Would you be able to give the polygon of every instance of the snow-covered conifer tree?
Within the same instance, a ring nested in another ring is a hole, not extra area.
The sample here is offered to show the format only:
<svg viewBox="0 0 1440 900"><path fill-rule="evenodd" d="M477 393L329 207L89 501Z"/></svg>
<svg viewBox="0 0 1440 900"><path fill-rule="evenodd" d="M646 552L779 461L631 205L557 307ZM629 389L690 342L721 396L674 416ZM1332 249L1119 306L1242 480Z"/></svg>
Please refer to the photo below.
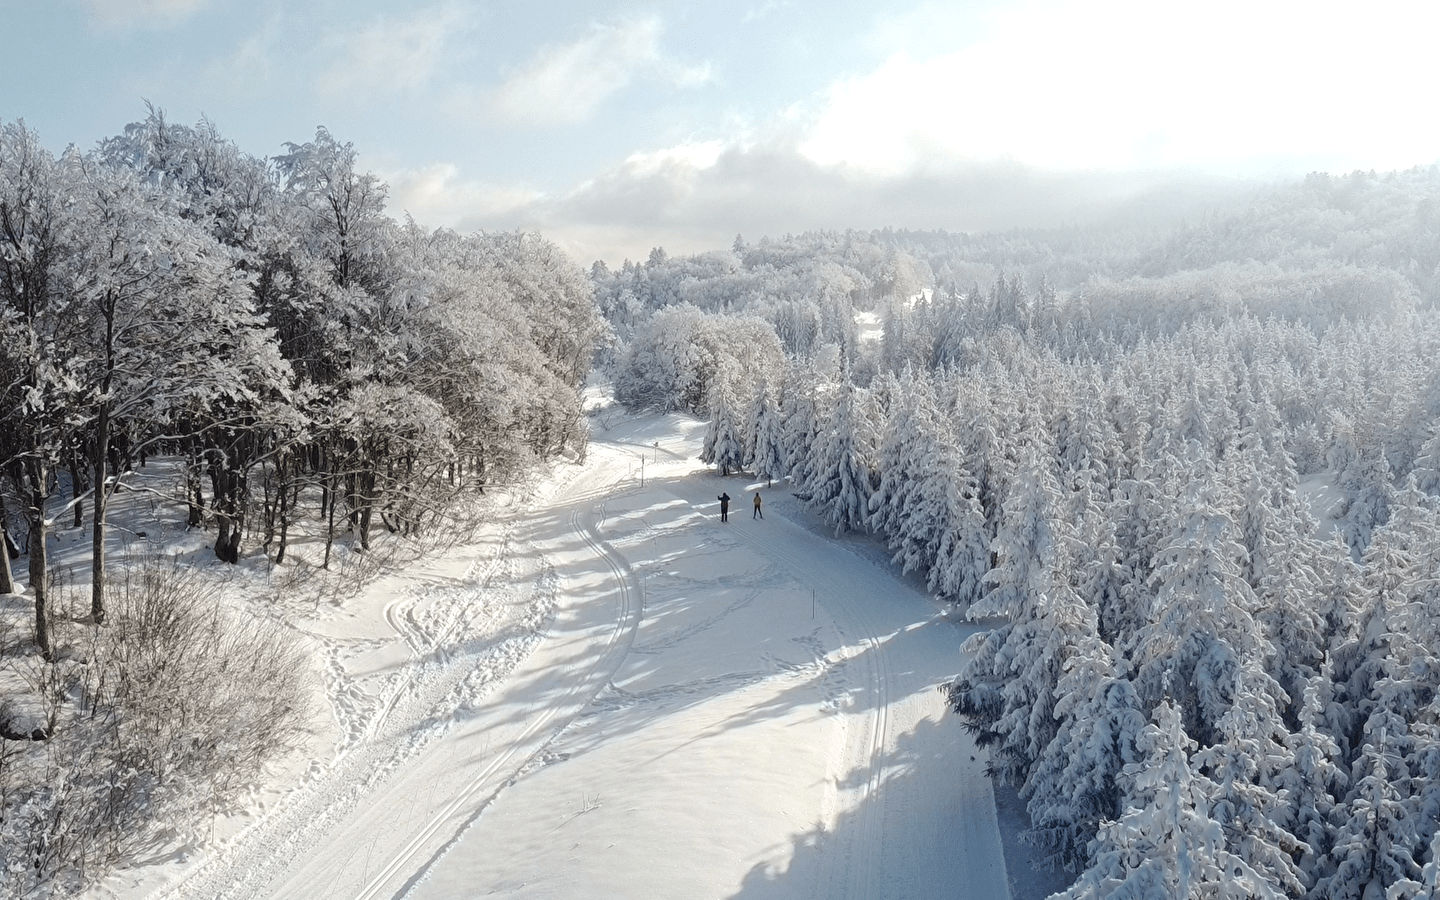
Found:
<svg viewBox="0 0 1440 900"><path fill-rule="evenodd" d="M1288 830L1305 843L1298 865L1306 884L1312 884L1332 871L1325 866L1335 840L1332 813L1345 794L1348 776L1343 768L1340 748L1332 735L1334 731L1331 671L1328 660L1305 687L1299 730L1288 735L1285 741L1294 762L1279 772L1274 786L1276 794L1284 797L1286 809L1280 820Z"/></svg>
<svg viewBox="0 0 1440 900"><path fill-rule="evenodd" d="M817 440L822 425L818 396L817 374L812 363L793 361L787 366L782 399L782 411L784 447L784 469L787 477L791 479L792 489L798 490L807 483L814 464Z"/></svg>
<svg viewBox="0 0 1440 900"><path fill-rule="evenodd" d="M1256 446L1229 452L1227 474L1237 486L1235 515L1245 553L1241 561L1241 573L1256 595L1256 620L1276 651L1271 667L1285 692L1298 704L1304 682L1314 674L1326 645L1325 620L1313 601L1321 582L1315 569L1320 557L1320 548L1311 538L1313 524L1293 493L1281 504L1274 499L1284 488L1284 479L1275 476L1271 467L1274 458Z"/></svg>
<svg viewBox="0 0 1440 900"><path fill-rule="evenodd" d="M1056 725L1052 712L1063 660L1083 634L1093 633L1093 613L1075 593L1069 579L1069 561L1074 557L1073 527L1057 515L1058 496L1049 457L1030 442L1024 446L1012 495L1006 502L1000 531L991 548L1000 562L985 576L992 589L969 608L971 618L1002 617L1009 620L1010 629L1004 650L994 660L1002 667L993 671L979 671L978 658L963 670L958 683L999 683L1002 697L1000 715L991 729L999 736L990 766L992 773L1009 784L1023 785L1035 760L1054 737ZM967 698L963 688L951 691L956 710L967 716Z"/></svg>
<svg viewBox="0 0 1440 900"><path fill-rule="evenodd" d="M1402 878L1392 884L1386 894L1386 900L1437 900L1440 896L1440 830L1436 830L1430 841L1427 854L1428 860L1423 866L1420 879Z"/></svg>
<svg viewBox="0 0 1440 900"><path fill-rule="evenodd" d="M868 499L870 517L867 525L872 532L885 536L895 556L893 561L900 563L905 572L927 568L933 563L938 537L931 538L930 532L943 529L943 522L937 522L933 514L925 520L926 529L916 540L908 541L912 515L918 501L918 480L926 477L931 461L928 452L934 429L929 423L930 409L909 371L903 377L894 381L890 389L891 397L890 413L885 422L877 458L878 480Z"/></svg>
<svg viewBox="0 0 1440 900"><path fill-rule="evenodd" d="M1234 702L1218 721L1219 742L1198 752L1191 761L1216 784L1208 813L1221 824L1227 847L1272 883L1281 887L1291 896L1299 895L1305 887L1294 857L1307 847L1284 827L1284 798L1278 794L1280 776L1295 765L1276 697L1282 692L1254 656L1241 660L1235 674Z"/></svg>
<svg viewBox="0 0 1440 900"><path fill-rule="evenodd" d="M1035 762L1025 788L1031 825L1021 838L1037 849L1037 865L1077 872L1089 863L1088 847L1103 822L1119 819L1127 795L1122 776L1126 766L1141 760L1135 745L1147 722L1128 676L1126 663L1096 634L1082 634L1073 644L1055 691L1056 734Z"/></svg>
<svg viewBox="0 0 1440 900"><path fill-rule="evenodd" d="M1422 445L1412 471L1420 490L1432 495L1440 494L1440 420L1431 424L1429 434Z"/></svg>
<svg viewBox="0 0 1440 900"><path fill-rule="evenodd" d="M820 435L809 477L796 493L821 511L826 521L835 526L837 536L845 531L865 529L869 515L870 474L861 456L857 421L856 392L845 373L834 394L834 406Z"/></svg>
<svg viewBox="0 0 1440 900"><path fill-rule="evenodd" d="M1254 621L1255 597L1238 564L1245 557L1233 520L1226 514L1211 474L1203 474L1191 487L1185 498L1185 508L1159 552L1159 561L1152 576L1156 591L1145 624L1136 632L1134 649L1140 694L1153 703L1166 694L1172 696L1199 740L1210 743L1219 720L1235 700L1231 690L1239 661L1253 654L1266 655L1271 648Z"/></svg>
<svg viewBox="0 0 1440 900"><path fill-rule="evenodd" d="M1134 800L1118 820L1104 823L1094 844L1094 862L1071 887L1051 900L1101 900L1105 898L1172 898L1178 900L1221 898L1225 900L1284 900L1286 892L1226 845L1223 825L1208 813L1217 786L1206 776L1192 769L1187 753L1194 745L1181 724L1180 711L1166 699L1155 709L1154 724L1147 727L1139 742L1146 759L1134 771Z"/></svg>
<svg viewBox="0 0 1440 900"><path fill-rule="evenodd" d="M978 498L978 485L963 461L958 450L947 442L936 447L938 467L951 475L941 480L931 477L924 482L922 494L926 507L943 510L942 519L946 523L927 582L928 588L942 599L967 607L977 601L982 595L991 557L984 514ZM943 493L943 504L931 498L937 489Z"/></svg>
<svg viewBox="0 0 1440 900"><path fill-rule="evenodd" d="M716 372L715 379L709 390L711 415L702 446L700 458L702 462L715 465L722 476L741 469L744 461L744 450L741 439L742 426L737 420L738 409L734 394L734 373L729 366L722 366Z"/></svg>
<svg viewBox="0 0 1440 900"><path fill-rule="evenodd" d="M1353 775L1354 788L1344 810L1331 854L1331 872L1317 882L1309 896L1326 900L1369 900L1384 897L1391 886L1417 880L1422 875L1413 855L1418 846L1430 842L1416 834L1405 803L1411 791L1405 757L1411 739L1402 720L1389 713L1372 717Z"/></svg>
<svg viewBox="0 0 1440 900"><path fill-rule="evenodd" d="M1347 506L1342 531L1349 546L1357 557L1364 553L1374 531L1388 520L1390 503L1394 493L1388 461L1382 449L1378 446L1361 450L1338 479L1340 487L1346 492Z"/></svg>
<svg viewBox="0 0 1440 900"><path fill-rule="evenodd" d="M769 385L757 378L748 423L745 465L756 477L771 481L785 476L784 431L779 405L775 401Z"/></svg>

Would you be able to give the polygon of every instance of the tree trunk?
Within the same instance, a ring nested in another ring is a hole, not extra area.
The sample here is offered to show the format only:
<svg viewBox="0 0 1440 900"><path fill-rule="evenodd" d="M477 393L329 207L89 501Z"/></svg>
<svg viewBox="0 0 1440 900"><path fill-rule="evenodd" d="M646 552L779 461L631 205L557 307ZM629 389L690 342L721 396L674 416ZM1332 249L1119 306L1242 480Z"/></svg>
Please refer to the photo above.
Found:
<svg viewBox="0 0 1440 900"><path fill-rule="evenodd" d="M73 506L73 527L78 528L83 527L84 516L82 495L86 488L84 480L84 469L80 460L82 453L73 449L69 452L69 470L71 475L72 487L71 493Z"/></svg>
<svg viewBox="0 0 1440 900"><path fill-rule="evenodd" d="M29 538L28 542L29 560L28 570L30 587L35 603L36 642L46 662L54 662L54 655L49 628L47 571L48 567L48 530L43 508L48 495L49 473L44 461L32 457L24 461L26 499L29 507L26 512L29 526Z"/></svg>
<svg viewBox="0 0 1440 900"><path fill-rule="evenodd" d="M54 662L54 656L49 629L47 598L46 570L48 561L47 546L48 533L43 515L31 515L28 575L35 606L35 629L36 641L45 662Z"/></svg>
<svg viewBox="0 0 1440 900"><path fill-rule="evenodd" d="M239 559L239 549L243 532L243 478L239 471L234 470L231 459L221 452L213 449L209 453L209 468L212 486L213 505L217 528L215 551L216 557L227 563L236 564Z"/></svg>
<svg viewBox="0 0 1440 900"><path fill-rule="evenodd" d="M359 528L361 549L369 551L369 536L372 514L376 476L373 471L367 470L357 476L357 481L360 488Z"/></svg>
<svg viewBox="0 0 1440 900"><path fill-rule="evenodd" d="M15 592L15 587L11 565L11 560L19 556L18 550L8 530L8 515L4 504L3 495L0 495L0 594L10 594Z"/></svg>
<svg viewBox="0 0 1440 900"><path fill-rule="evenodd" d="M326 536L323 560L321 568L328 570L334 540L335 526L335 509L336 505L333 499L334 493L338 490L338 486L329 490L332 497L326 517ZM337 476L326 475L326 482L327 487L331 484L331 480Z"/></svg>
<svg viewBox="0 0 1440 900"><path fill-rule="evenodd" d="M279 530L278 543L275 559L277 565L283 562L287 550L290 488L289 482L284 476L284 456L282 455L278 468L280 473L279 484L279 495L277 501L278 506L277 513Z"/></svg>
<svg viewBox="0 0 1440 900"><path fill-rule="evenodd" d="M201 527L204 521L202 485L200 468L202 464L195 436L190 436L185 441L187 456L185 475L185 488L187 507L187 528Z"/></svg>
<svg viewBox="0 0 1440 900"><path fill-rule="evenodd" d="M14 593L15 588L11 566L9 552L11 541L8 531L3 520L3 510L0 510L0 595Z"/></svg>
<svg viewBox="0 0 1440 900"><path fill-rule="evenodd" d="M96 420L94 453L93 460L95 493L93 503L92 552L92 581L91 622L96 625L104 624L105 618L106 568L105 543L106 519L108 508L107 469L110 422L108 406L102 403Z"/></svg>

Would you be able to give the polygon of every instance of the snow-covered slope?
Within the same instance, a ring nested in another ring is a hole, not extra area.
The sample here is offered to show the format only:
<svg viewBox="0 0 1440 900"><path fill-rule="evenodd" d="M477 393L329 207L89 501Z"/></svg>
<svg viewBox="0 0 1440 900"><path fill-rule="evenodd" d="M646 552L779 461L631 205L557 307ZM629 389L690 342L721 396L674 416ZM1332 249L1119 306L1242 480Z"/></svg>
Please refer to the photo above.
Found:
<svg viewBox="0 0 1440 900"><path fill-rule="evenodd" d="M328 656L327 686L336 721L300 768L296 787L279 788L238 834L182 863L171 859L114 876L95 893L112 897L458 898L492 894L543 897L1009 897L995 806L983 761L935 689L961 667L959 646L973 629L880 566L802 526L807 515L788 495L697 467L700 423L674 416L621 419L597 430L584 466L564 466L532 502L516 505L478 542L378 582L338 614L300 623ZM720 523L715 497L724 490L738 499L728 523ZM750 495L763 489L765 519L752 518Z"/></svg>

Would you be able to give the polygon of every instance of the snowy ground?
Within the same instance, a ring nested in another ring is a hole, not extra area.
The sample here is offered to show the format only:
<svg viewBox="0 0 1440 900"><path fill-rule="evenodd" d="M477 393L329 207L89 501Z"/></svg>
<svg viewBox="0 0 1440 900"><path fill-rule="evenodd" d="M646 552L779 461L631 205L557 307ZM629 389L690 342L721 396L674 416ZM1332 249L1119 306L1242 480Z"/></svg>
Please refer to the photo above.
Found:
<svg viewBox="0 0 1440 900"><path fill-rule="evenodd" d="M960 645L976 626L955 617L877 560L880 548L862 539L837 542L782 490L765 490L764 520L753 520L747 481L717 476L695 463L702 425L679 416L630 418L614 412L598 418L587 463L561 466L538 492L505 508L475 541L372 583L360 596L293 614L325 663L323 690L334 716L240 814L219 822L210 848L161 856L116 874L90 893L95 898L460 898L494 894L534 897L1040 897L1062 884L1035 876L1018 856L1014 796L1000 795L1003 830L983 761L936 689L961 667ZM720 522L715 497L724 490L736 498L729 524Z"/></svg>

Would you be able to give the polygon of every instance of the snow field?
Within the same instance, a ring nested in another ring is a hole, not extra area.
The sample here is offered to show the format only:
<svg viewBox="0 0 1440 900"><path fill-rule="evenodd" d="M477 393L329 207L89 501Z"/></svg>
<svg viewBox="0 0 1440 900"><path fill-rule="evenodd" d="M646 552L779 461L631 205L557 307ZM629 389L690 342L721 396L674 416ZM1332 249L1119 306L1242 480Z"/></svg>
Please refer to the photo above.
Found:
<svg viewBox="0 0 1440 900"><path fill-rule="evenodd" d="M297 622L325 662L322 688L335 715L215 843L189 860L168 858L112 878L93 894L124 900L182 898L577 897L887 897L1010 896L994 803L983 762L936 690L962 666L959 646L973 629L880 566L800 524L811 518L783 490L766 491L766 520L750 520L747 483L697 467L698 423L678 417L644 417L595 435L584 467L562 466L539 495L495 520L472 546L452 550L375 581L359 596ZM713 498L724 488L737 498L730 523L721 525ZM637 457L648 454L643 488Z"/></svg>
<svg viewBox="0 0 1440 900"><path fill-rule="evenodd" d="M505 896L923 897L950 892L961 882L977 897L1009 897L993 802L981 757L945 710L939 687L960 666L959 646L971 628L950 620L929 598L897 582L890 573L785 520L780 510L801 511L771 490L770 519L753 521L736 479L719 479L690 462L653 465L643 489L635 478L597 509L597 533L640 583L645 608L632 647L609 685L422 875L407 898L459 898L484 890ZM720 524L712 498L723 489L737 496L730 524ZM626 441L619 427L592 444L592 457Z"/></svg>

